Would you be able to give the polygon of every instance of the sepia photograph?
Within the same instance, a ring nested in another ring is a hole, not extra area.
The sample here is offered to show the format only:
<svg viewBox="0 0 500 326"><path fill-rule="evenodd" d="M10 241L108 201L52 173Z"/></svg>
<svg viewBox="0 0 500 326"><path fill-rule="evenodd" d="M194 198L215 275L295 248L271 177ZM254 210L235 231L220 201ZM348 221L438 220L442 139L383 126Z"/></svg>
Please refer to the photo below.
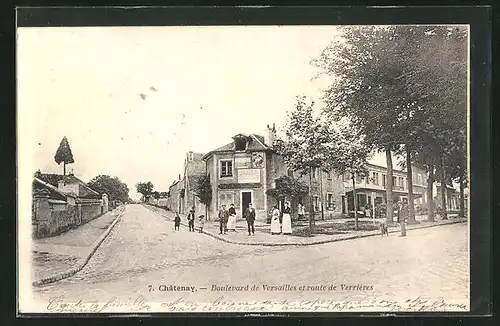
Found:
<svg viewBox="0 0 500 326"><path fill-rule="evenodd" d="M470 76L469 59L469 24L436 24L432 25L338 25L18 27L17 32L18 256L19 313L63 314L146 313L183 313L412 312L470 312L469 149Z"/></svg>

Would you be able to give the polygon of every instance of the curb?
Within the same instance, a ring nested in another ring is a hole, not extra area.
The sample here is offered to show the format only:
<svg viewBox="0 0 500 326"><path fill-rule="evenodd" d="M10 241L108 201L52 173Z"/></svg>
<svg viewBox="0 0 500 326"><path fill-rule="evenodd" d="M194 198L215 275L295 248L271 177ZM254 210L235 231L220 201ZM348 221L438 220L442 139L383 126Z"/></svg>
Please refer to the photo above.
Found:
<svg viewBox="0 0 500 326"><path fill-rule="evenodd" d="M252 242L245 242L230 240L210 232L203 231L203 233L227 243L242 245L257 246L305 246L322 244L341 241L376 236L380 234L379 232L370 233L366 234L360 234L348 236L340 238L332 239L328 239L308 242L286 243L280 243L258 242L250 243ZM410 228L405 229L408 231L427 228L453 224L463 223L468 220L460 220L458 221L454 221L443 223ZM389 233L396 233L401 231L397 229L395 230L389 231Z"/></svg>
<svg viewBox="0 0 500 326"><path fill-rule="evenodd" d="M98 248L109 234L114 227L121 218L122 215L125 210L125 205L124 208L118 215L112 223L107 229L93 244L89 253L86 258L82 260L73 267L63 272L58 273L51 276L40 279L32 283L33 286L38 286L46 284L53 283L58 281L72 276L83 269L87 264L90 259L94 254Z"/></svg>
<svg viewBox="0 0 500 326"><path fill-rule="evenodd" d="M380 235L380 232L376 231L372 233L352 235L340 238L333 239L329 239L307 242L282 243L262 242L244 242L232 240L222 237L211 232L204 231L202 233L214 238L222 241L227 243L240 245L255 246L267 246L271 247L282 246L305 246L321 244L355 239L368 237ZM459 220L449 220L449 222L442 223L431 225L425 225L414 227L409 227L407 226L406 230L408 231L427 228L440 226L467 222L467 219ZM389 233L395 233L400 232L400 229L388 230ZM152 212L164 217L167 218L166 216L148 208ZM181 223L184 227L188 226L182 222Z"/></svg>

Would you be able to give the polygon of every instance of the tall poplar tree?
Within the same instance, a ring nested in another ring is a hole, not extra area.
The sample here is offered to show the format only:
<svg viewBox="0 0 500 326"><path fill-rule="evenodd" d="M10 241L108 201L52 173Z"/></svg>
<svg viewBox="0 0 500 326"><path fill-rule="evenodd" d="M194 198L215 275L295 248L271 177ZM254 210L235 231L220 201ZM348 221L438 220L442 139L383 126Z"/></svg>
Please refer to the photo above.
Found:
<svg viewBox="0 0 500 326"><path fill-rule="evenodd" d="M74 163L74 160L72 152L68 141L66 137L67 136L64 136L60 143L60 144L55 154L54 159L57 164L63 163L63 175L66 175L66 164L70 164Z"/></svg>

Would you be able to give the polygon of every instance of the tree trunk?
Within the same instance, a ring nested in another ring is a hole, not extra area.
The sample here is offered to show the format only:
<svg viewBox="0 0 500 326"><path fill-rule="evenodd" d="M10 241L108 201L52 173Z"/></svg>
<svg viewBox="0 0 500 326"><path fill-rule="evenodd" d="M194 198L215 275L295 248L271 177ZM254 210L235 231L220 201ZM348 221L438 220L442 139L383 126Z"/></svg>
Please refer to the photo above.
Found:
<svg viewBox="0 0 500 326"><path fill-rule="evenodd" d="M66 164L64 160L63 162L63 174L65 177L66 173Z"/></svg>
<svg viewBox="0 0 500 326"><path fill-rule="evenodd" d="M355 175L356 174L352 173L353 191L354 212L355 224L355 230L358 230L358 225L357 208L357 198L355 182Z"/></svg>
<svg viewBox="0 0 500 326"><path fill-rule="evenodd" d="M447 213L446 196L447 187L446 189L445 167L445 163L444 154L441 154L441 191L442 211L442 219L446 220L447 218Z"/></svg>
<svg viewBox="0 0 500 326"><path fill-rule="evenodd" d="M427 185L427 206L428 210L427 215L427 221L432 222L434 222L434 206L433 193L434 173L434 165L429 165L429 175Z"/></svg>
<svg viewBox="0 0 500 326"><path fill-rule="evenodd" d="M324 200L323 190L322 179L323 172L320 168L319 179L320 177L320 193L321 203L320 201L321 207L321 219L324 220L324 204L323 206Z"/></svg>
<svg viewBox="0 0 500 326"><path fill-rule="evenodd" d="M411 162L411 153L410 149L408 145L406 145L406 158L407 174L408 196L408 206L409 210L408 217L408 224L412 224L416 223L415 216L414 198L413 191L412 169Z"/></svg>
<svg viewBox="0 0 500 326"><path fill-rule="evenodd" d="M312 166L309 171L309 191L310 205L309 220L309 224L310 234L313 234L314 230L314 207L312 189Z"/></svg>
<svg viewBox="0 0 500 326"><path fill-rule="evenodd" d="M403 207L402 214L400 214L400 218L401 232L401 237L405 237L406 235L406 221L408 213L408 211L407 213Z"/></svg>
<svg viewBox="0 0 500 326"><path fill-rule="evenodd" d="M464 181L463 174L460 174L459 180L460 184L460 217L465 217L465 207L464 188Z"/></svg>
<svg viewBox="0 0 500 326"><path fill-rule="evenodd" d="M387 206L386 213L386 225L390 225L393 224L393 186L392 181L393 171L391 151L390 150L386 150L387 172L387 178L386 183L387 187L386 191L387 203L386 208Z"/></svg>

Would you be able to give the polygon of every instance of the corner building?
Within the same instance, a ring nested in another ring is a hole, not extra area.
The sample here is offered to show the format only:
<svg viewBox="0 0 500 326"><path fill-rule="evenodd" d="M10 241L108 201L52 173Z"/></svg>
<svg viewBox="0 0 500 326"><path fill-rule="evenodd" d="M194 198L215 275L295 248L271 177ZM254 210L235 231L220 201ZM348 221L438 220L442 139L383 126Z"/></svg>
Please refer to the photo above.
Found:
<svg viewBox="0 0 500 326"><path fill-rule="evenodd" d="M242 214L251 202L256 210L258 222L266 222L269 210L275 205L282 206L282 202L278 203L273 197L267 194L268 189L273 189L277 178L284 175L294 175L287 168L282 159L272 148L275 136L275 128L267 126L265 136L253 134L248 135L238 134L232 137L232 142L209 152L202 157L206 164L206 172L210 179L212 187L212 201L209 208L209 217L216 218L218 211L224 203L228 209L230 204L234 204L237 212L237 219L242 219ZM314 213L316 218L333 218L342 216L342 196L344 192L342 177L326 172L314 171L312 190L314 201ZM291 201L292 215L296 215L297 203L305 204L306 212L306 217L310 214L308 196ZM298 179L308 184L308 176ZM321 214L321 202L323 202L323 214Z"/></svg>

